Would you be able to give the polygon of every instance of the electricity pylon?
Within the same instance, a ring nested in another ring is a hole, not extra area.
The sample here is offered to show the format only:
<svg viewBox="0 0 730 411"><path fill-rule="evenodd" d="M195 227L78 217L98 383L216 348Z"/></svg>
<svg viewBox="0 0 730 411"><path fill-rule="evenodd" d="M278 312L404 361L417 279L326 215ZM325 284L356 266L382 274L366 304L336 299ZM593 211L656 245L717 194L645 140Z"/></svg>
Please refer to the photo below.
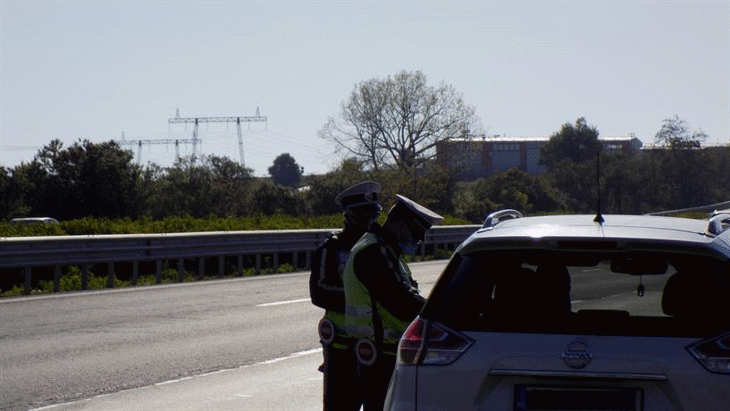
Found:
<svg viewBox="0 0 730 411"><path fill-rule="evenodd" d="M165 145L174 144L175 146L175 158L177 161L180 157L179 148L179 144L191 144L191 143L195 146L195 141L188 139L158 139L130 140L126 140L123 131L121 141L116 141L121 145L137 145L138 148L137 159L138 164L141 163L142 147L145 143L147 145L152 145L167 144Z"/></svg>
<svg viewBox="0 0 730 411"><path fill-rule="evenodd" d="M244 166L244 156L242 135L241 126L241 122L267 122L267 116L260 116L258 107L257 107L255 116L245 117L196 117L182 118L179 113L179 109L176 110L176 116L169 119L169 124L178 123L194 123L193 138L192 137L193 151L193 159L195 158L196 152L196 146L198 141L198 123L223 122L228 123L235 122L237 127L240 161L241 165Z"/></svg>

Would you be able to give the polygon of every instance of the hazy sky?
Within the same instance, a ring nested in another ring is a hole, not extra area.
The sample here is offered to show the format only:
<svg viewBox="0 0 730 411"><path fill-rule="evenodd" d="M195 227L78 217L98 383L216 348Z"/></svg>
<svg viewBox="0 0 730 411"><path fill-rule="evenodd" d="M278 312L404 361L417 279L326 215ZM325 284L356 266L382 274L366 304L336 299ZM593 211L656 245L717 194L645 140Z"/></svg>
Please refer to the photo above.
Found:
<svg viewBox="0 0 730 411"><path fill-rule="evenodd" d="M11 167L32 159L37 150L57 138L69 146L80 139L99 143L125 136L127 140L192 139L192 125L167 124L178 108L182 117L253 116L258 108L268 123L243 124L245 165L264 176L276 156L289 152L308 174L327 172L340 163L332 148L316 134L330 117L339 114L341 105L357 83L374 78L385 78L403 70L422 70L430 85L451 84L476 111L487 133L514 136L548 136L582 116L604 136L623 136L633 133L646 144L651 144L664 119L676 115L709 135L713 144L728 144L730 136L730 1L720 1L348 1L0 1L0 165ZM239 158L236 124L200 124L198 152ZM153 145L142 148L142 163L172 164L175 146ZM192 145L180 145L181 155L192 154Z"/></svg>

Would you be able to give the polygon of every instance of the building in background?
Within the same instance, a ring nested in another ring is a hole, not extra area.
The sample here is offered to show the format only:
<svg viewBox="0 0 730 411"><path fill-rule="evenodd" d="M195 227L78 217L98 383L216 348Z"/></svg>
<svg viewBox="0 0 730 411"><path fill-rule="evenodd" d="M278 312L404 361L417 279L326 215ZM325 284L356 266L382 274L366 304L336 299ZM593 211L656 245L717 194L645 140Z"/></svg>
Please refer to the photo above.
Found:
<svg viewBox="0 0 730 411"><path fill-rule="evenodd" d="M436 161L440 166L456 171L458 179L470 180L515 168L534 174L544 173L544 167L539 164L540 148L549 141L549 137L518 137L496 136L467 139L453 139L436 143ZM643 143L632 134L625 137L598 137L606 151L637 151L641 149Z"/></svg>

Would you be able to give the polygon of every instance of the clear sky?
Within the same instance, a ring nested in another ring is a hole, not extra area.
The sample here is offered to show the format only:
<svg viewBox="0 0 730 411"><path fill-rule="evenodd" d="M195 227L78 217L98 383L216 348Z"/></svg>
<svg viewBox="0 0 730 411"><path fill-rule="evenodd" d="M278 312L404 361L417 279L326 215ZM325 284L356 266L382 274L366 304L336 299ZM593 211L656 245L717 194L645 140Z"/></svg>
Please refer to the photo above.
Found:
<svg viewBox="0 0 730 411"><path fill-rule="evenodd" d="M337 1L0 1L0 165L11 167L32 159L37 150L57 138L69 146L80 139L95 142L126 140L192 139L193 126L167 123L179 108L180 117L253 116L257 110L269 121L243 125L244 163L262 176L278 155L289 152L307 174L327 172L340 163L331 146L317 136L328 117L339 115L341 106L357 83L374 78L385 78L403 70L421 70L433 87L442 82L452 85L476 111L487 133L514 136L548 136L582 116L604 136L623 136L633 133L646 144L651 144L664 119L677 115L710 136L709 144L728 144L730 136L730 1L720 1ZM236 124L200 124L198 153L224 155L239 160ZM142 163L172 164L175 146L153 145L142 147ZM191 155L193 146L182 144L180 154Z"/></svg>

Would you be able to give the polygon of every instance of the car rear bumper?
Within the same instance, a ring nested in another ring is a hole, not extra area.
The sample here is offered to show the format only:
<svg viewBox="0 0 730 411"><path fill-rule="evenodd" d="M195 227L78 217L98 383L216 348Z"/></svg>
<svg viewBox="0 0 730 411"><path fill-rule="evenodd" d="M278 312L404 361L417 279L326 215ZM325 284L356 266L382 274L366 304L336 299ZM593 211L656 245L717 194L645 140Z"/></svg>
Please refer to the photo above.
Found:
<svg viewBox="0 0 730 411"><path fill-rule="evenodd" d="M416 397L417 366L397 364L392 377L385 403L384 410L391 411L413 411L417 410Z"/></svg>

